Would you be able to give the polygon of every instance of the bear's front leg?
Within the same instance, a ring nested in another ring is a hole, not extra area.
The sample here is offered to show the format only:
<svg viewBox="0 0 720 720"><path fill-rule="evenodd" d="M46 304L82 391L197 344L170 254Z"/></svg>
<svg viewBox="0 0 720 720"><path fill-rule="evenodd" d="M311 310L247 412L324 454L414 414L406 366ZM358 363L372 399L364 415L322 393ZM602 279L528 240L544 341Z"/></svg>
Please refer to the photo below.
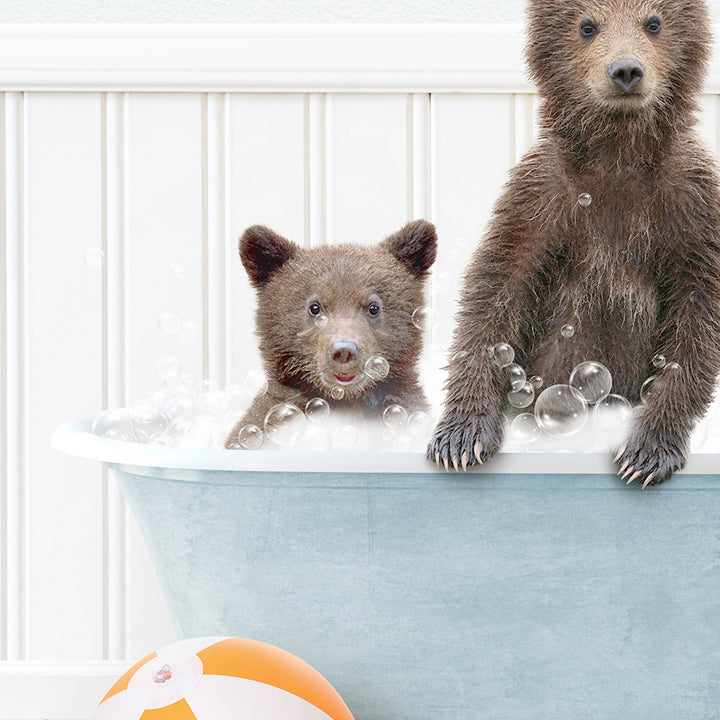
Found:
<svg viewBox="0 0 720 720"><path fill-rule="evenodd" d="M657 413L657 409L643 407L639 411L633 428L627 440L617 453L615 460L619 467L618 474L629 484L638 480L644 486L662 483L685 465L689 440L695 418L688 418L684 412ZM662 400L658 400L657 404L662 404Z"/></svg>
<svg viewBox="0 0 720 720"><path fill-rule="evenodd" d="M470 465L485 462L498 451L502 443L503 421L502 409L505 395L497 377L498 373L488 348L484 347L473 351L458 351L450 362L445 410L434 432L427 451L428 458L448 470L451 462L456 471L460 466L464 470Z"/></svg>
<svg viewBox="0 0 720 720"><path fill-rule="evenodd" d="M484 463L500 449L503 431L503 407L508 391L508 378L501 367L512 360L496 356L495 348L501 344L509 344L517 354L517 360L522 362L527 349L528 330L532 326L543 291L536 279L543 271L548 255L543 243L524 228L519 228L513 213L499 214L489 235L473 256L465 277L449 364L444 411L428 446L427 455L430 460L448 469L451 463L456 470L478 463Z"/></svg>
<svg viewBox="0 0 720 720"><path fill-rule="evenodd" d="M712 234L720 231L720 208L713 194L707 201L708 215L714 210L712 217L705 220L704 228L693 228L694 217L683 217L681 210L676 213L680 226L675 237L684 238L685 243L676 244L660 267L658 287L660 300L658 350L668 361L647 389L626 443L615 457L621 475L628 483L638 481L644 486L662 483L685 465L691 433L712 402L720 366L720 239Z"/></svg>

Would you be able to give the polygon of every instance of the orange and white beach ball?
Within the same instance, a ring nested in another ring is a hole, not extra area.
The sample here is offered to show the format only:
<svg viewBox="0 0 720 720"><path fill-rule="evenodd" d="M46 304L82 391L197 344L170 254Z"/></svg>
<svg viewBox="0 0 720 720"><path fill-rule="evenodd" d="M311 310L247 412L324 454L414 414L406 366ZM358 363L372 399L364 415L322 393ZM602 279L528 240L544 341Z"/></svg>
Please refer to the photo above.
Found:
<svg viewBox="0 0 720 720"><path fill-rule="evenodd" d="M272 645L241 638L199 638L177 642L147 656L124 674L115 684L97 708L92 720L255 720L353 720L351 713L339 695L325 678L307 663L290 653Z"/></svg>

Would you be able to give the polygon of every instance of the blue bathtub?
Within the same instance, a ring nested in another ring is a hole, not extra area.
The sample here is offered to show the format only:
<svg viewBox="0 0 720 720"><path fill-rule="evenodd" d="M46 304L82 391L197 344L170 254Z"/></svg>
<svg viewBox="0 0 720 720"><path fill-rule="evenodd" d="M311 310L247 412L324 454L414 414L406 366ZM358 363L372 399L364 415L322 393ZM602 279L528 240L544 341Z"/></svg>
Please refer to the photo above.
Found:
<svg viewBox="0 0 720 720"><path fill-rule="evenodd" d="M59 450L104 462L118 479L144 534L180 636L239 635L273 643L298 655L322 672L341 694L357 720L642 720L720 719L720 457L694 454L685 470L663 486L642 491L617 479L606 454L504 453L483 469L461 474L438 472L420 454L181 450L118 442L91 435L92 416L63 425L53 438Z"/></svg>

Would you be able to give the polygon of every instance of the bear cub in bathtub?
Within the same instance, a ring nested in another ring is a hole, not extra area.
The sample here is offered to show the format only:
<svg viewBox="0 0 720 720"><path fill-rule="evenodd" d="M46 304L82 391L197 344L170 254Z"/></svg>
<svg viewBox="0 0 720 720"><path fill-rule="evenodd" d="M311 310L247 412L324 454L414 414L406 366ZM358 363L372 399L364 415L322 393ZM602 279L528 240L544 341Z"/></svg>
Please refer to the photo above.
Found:
<svg viewBox="0 0 720 720"><path fill-rule="evenodd" d="M387 403L399 403L410 412L427 409L427 402L419 381L417 366L421 350L422 332L413 322L413 312L424 304L424 282L436 256L437 240L434 225L417 219L375 246L333 245L304 249L263 226L248 227L239 242L239 255L257 295L256 333L268 382L267 392L256 397L251 406L227 437L226 448L237 448L238 432L248 424L263 428L266 415L274 406L289 402L303 412L311 399L322 398L333 408L380 419Z"/></svg>
<svg viewBox="0 0 720 720"><path fill-rule="evenodd" d="M720 362L720 196L715 160L695 134L696 97L702 86L710 50L710 17L702 0L529 0L528 64L542 99L538 140L512 172L485 237L465 273L446 391L445 409L427 450L430 460L457 468L486 461L498 451L502 437L502 410L509 382L487 350L499 342L510 342L527 374L542 376L545 387L566 383L574 366L591 359L607 366L613 377L613 391L638 404L644 380L656 375L637 410L630 433L614 457L620 473L628 482L659 484L685 464L691 431L712 400ZM668 363L658 372L652 359L662 354ZM572 338L562 336L564 325L574 326Z"/></svg>

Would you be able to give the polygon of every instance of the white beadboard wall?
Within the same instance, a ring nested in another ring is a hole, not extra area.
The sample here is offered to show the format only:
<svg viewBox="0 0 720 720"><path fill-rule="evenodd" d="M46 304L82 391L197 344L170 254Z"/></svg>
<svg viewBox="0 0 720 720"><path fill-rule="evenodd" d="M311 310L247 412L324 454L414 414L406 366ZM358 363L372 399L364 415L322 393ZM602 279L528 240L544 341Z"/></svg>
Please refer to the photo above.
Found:
<svg viewBox="0 0 720 720"><path fill-rule="evenodd" d="M240 381L257 362L252 326L254 300L236 253L236 239L247 225L261 221L305 245L339 241L374 243L412 218L425 216L437 223L441 245L433 279L435 304L443 319L432 340L431 363L439 365L452 328L453 302L436 288L453 279L478 240L507 171L532 141L536 100L522 72L521 29L515 26L10 26L0 31L0 720L78 720L85 718L128 662L173 639L174 632L142 539L112 478L94 463L63 456L50 448L49 435L64 420L105 407L121 406L160 386L156 365L161 355L177 355L197 380L210 376L222 385ZM702 104L701 131L713 148L718 147L720 74L716 62ZM159 331L158 320L164 312L198 325L197 340L185 344ZM105 263L91 268L83 258L87 249L102 249ZM181 280L171 269L178 262L186 273Z"/></svg>

